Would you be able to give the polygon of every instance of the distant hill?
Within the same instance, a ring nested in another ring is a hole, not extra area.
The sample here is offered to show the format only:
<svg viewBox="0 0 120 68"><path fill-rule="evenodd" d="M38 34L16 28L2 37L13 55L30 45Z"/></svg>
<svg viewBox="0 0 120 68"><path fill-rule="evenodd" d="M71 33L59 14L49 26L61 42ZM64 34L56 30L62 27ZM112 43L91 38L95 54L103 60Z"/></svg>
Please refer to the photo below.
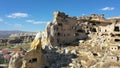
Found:
<svg viewBox="0 0 120 68"><path fill-rule="evenodd" d="M21 31L17 30L9 31L0 30L0 38L8 38L11 34L15 34L24 33L36 33L34 32Z"/></svg>

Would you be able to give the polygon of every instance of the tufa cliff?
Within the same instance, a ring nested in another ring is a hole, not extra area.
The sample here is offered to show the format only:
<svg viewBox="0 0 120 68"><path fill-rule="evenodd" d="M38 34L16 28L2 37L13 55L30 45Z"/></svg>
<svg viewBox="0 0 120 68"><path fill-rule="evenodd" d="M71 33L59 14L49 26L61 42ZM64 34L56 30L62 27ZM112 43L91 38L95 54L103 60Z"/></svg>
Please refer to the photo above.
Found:
<svg viewBox="0 0 120 68"><path fill-rule="evenodd" d="M42 36L38 33L36 36L36 37L31 45L29 50L26 53L22 60L21 68L45 68L43 67L50 68L119 68L120 66L120 19L116 18L118 19L108 19L104 18L104 14L101 15L93 14L90 16L74 17L70 17L64 13L62 12L56 11L58 12L54 12L54 18L53 22L48 23L46 29L42 34Z"/></svg>

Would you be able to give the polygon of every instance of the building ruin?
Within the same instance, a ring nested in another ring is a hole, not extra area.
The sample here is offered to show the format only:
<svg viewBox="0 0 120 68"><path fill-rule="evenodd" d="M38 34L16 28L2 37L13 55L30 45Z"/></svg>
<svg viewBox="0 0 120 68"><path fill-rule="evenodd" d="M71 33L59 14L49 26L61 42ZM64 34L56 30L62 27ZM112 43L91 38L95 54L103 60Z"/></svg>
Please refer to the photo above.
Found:
<svg viewBox="0 0 120 68"><path fill-rule="evenodd" d="M53 46L54 44L56 45L70 45L78 43L79 40L85 40L87 39L89 35L95 34L101 36L101 35L105 35L113 37L114 36L115 40L116 42L120 40L118 37L120 36L120 20L114 19L106 19L104 18L104 14L102 14L99 16L96 14L91 14L91 16L74 17L70 17L64 13L62 12L57 11L55 12L54 13L54 18L53 22L47 24L46 30L47 36L47 38L49 38ZM115 38L116 37L117 35L117 38ZM53 42L54 40L54 43Z"/></svg>

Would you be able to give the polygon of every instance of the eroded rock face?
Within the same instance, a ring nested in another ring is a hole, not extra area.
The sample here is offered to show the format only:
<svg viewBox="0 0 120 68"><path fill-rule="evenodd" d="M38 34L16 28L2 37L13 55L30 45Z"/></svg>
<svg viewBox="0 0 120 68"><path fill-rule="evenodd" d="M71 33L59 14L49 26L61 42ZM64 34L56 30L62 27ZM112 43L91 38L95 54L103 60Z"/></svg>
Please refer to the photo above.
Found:
<svg viewBox="0 0 120 68"><path fill-rule="evenodd" d="M30 43L34 40L35 36L35 33L31 33L33 34L12 34L7 38L2 38L0 39L0 43L1 45L14 44L19 44L26 43Z"/></svg>
<svg viewBox="0 0 120 68"><path fill-rule="evenodd" d="M72 44L74 42L76 41L74 40L83 39L87 38L87 36L82 28L78 28L81 27L78 23L78 22L76 17L70 17L64 13L60 12L54 12L54 18L53 22L48 24L46 30L47 30L47 34L48 38L50 38L51 43L53 43L53 45L59 44L57 45ZM77 30L81 30L83 32L76 32Z"/></svg>
<svg viewBox="0 0 120 68"><path fill-rule="evenodd" d="M105 19L103 14L99 16L96 14L92 14L91 16L87 16L77 17L79 18L75 17L70 17L64 13L62 12L56 11L58 12L54 12L54 18L53 22L48 23L46 28L46 32L45 30L47 37L48 38L49 38L51 44L54 45L70 45L74 44L72 45L78 44L78 41L81 40L85 40L89 38L88 35L88 34L95 33L99 33L104 34L102 33L108 32L108 34L109 34L114 31L114 27L116 24L115 25L115 20L107 19Z"/></svg>
<svg viewBox="0 0 120 68"><path fill-rule="evenodd" d="M17 44L22 43L29 43L33 41L35 36L36 35L27 35L29 36L25 35L27 36L13 36L8 38L8 42L6 43L11 44L16 44L19 43Z"/></svg>
<svg viewBox="0 0 120 68"><path fill-rule="evenodd" d="M41 37L39 33L38 33L33 42L29 50L23 58L22 63L22 68L30 68L28 67L35 68L41 68L47 66L50 68L109 68L120 67L120 44L120 21L119 19L109 19L109 20L104 18L104 14L99 16L95 14L93 14L90 16L89 17L85 16L77 18L78 17L70 17L64 13L62 12L55 12L54 15L54 19L52 23L47 24L47 27L45 31ZM67 46L62 46L64 45L69 45ZM43 50L42 47L42 46L44 46Z"/></svg>
<svg viewBox="0 0 120 68"><path fill-rule="evenodd" d="M44 62L45 64L45 60L43 56L42 49L41 41L41 37L40 33L37 33L37 34L34 40L31 45L30 49L23 58L23 61L22 68L43 68L45 66Z"/></svg>
<svg viewBox="0 0 120 68"><path fill-rule="evenodd" d="M34 49L32 50L31 50L28 52L27 53L24 57L23 60L22 68L41 68L42 67L42 63L43 63L41 59L42 58L41 55L40 51L38 51Z"/></svg>
<svg viewBox="0 0 120 68"><path fill-rule="evenodd" d="M56 64L56 68L58 64L58 67L64 67L68 68L66 66L73 68L94 68L99 67L97 68L102 68L107 67L105 68L114 67L119 67L119 57L118 57L120 50L119 51L120 44L119 46L120 36L120 19L105 19L103 14L99 16L95 14L93 14L90 16L83 16L78 18L76 17L70 17L64 13L62 12L55 12L54 15L54 19L52 23L47 24L46 32L47 34L47 38L49 38L51 44L56 46L57 47L52 47L55 48L57 53L66 55L68 57L70 57L72 53L78 56L77 58L70 58L70 61L64 66L59 64L63 62L64 61L60 61L60 63L52 63L51 61L51 64L53 64L53 66L50 67L54 67L54 65L55 64ZM80 40L79 46L72 46L77 48L66 48L69 47L71 46L63 46L63 49L61 46L57 46L58 45L72 45ZM110 65L112 66L107 66L111 63L114 63ZM63 59L61 54L61 58L58 59ZM56 57L57 61L59 61ZM81 39L82 41L82 42L80 41ZM53 51L52 55L54 53ZM70 56L68 56L69 53ZM114 44L116 45L113 45Z"/></svg>

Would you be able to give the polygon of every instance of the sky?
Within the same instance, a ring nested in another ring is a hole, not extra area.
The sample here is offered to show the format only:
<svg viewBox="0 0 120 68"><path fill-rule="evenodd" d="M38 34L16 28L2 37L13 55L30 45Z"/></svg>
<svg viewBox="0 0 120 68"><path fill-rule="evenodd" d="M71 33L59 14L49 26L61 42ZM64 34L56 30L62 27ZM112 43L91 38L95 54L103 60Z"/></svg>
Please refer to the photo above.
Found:
<svg viewBox="0 0 120 68"><path fill-rule="evenodd" d="M99 14L97 15L104 14L105 14L105 18L113 17L118 16L120 16L120 0L0 0L0 30L16 30L29 31L36 32L45 30L45 29L47 22L52 22L53 20L53 12L55 11L59 11L64 12L70 16L75 16L79 17L83 15L91 16L89 15L94 14Z"/></svg>

